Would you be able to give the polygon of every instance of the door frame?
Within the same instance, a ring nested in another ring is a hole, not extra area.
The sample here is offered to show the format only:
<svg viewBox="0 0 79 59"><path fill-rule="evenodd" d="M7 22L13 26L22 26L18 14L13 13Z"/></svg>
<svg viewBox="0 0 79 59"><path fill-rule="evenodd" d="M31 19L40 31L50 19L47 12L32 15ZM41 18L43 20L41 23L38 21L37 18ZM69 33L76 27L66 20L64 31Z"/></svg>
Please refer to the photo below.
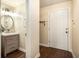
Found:
<svg viewBox="0 0 79 59"><path fill-rule="evenodd" d="M68 10L69 8L69 15L68 28L69 28L68 31L69 32L68 35L68 51L72 52L72 3L71 5L72 1L68 1L67 3L69 3ZM49 18L48 19L48 45L50 48L50 41L49 36L50 38L49 33L50 33L49 30L50 32L49 25ZM48 17L50 17L49 15L48 13Z"/></svg>

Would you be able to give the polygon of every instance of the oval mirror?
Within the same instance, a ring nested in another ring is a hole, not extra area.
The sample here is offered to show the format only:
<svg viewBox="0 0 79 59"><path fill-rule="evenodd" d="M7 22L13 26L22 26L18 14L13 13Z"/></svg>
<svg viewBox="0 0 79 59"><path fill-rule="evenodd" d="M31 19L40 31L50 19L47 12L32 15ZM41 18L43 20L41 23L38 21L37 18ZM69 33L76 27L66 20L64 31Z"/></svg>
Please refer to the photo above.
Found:
<svg viewBox="0 0 79 59"><path fill-rule="evenodd" d="M2 17L1 15L1 19L0 23L1 21L1 27L5 30L3 31L11 29L13 27L14 23L13 18L11 16L7 15L3 15Z"/></svg>

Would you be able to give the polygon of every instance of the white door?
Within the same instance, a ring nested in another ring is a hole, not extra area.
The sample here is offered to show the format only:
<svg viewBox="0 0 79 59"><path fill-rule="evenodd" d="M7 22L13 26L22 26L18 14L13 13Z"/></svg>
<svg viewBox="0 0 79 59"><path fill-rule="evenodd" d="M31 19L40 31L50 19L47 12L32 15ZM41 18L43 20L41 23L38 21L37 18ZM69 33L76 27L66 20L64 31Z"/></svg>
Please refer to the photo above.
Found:
<svg viewBox="0 0 79 59"><path fill-rule="evenodd" d="M50 47L61 49L66 50L68 50L68 32L67 34L68 30L68 10L66 9L57 9L59 10L54 10L50 13L49 14L49 43Z"/></svg>

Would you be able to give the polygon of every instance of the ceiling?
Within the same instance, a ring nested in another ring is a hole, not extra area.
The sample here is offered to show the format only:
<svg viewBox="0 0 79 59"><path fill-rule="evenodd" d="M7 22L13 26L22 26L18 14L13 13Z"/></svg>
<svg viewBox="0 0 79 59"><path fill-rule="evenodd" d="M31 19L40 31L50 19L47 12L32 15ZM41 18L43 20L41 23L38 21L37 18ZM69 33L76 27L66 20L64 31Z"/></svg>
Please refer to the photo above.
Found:
<svg viewBox="0 0 79 59"><path fill-rule="evenodd" d="M15 7L25 2L25 0L1 0L1 4L2 3Z"/></svg>
<svg viewBox="0 0 79 59"><path fill-rule="evenodd" d="M26 0L1 0L1 2L9 5L15 7L23 3L25 3ZM40 0L40 4L42 8L43 7L53 4L65 1L70 1L68 0Z"/></svg>
<svg viewBox="0 0 79 59"><path fill-rule="evenodd" d="M43 7L53 4L66 1L70 1L68 0L40 0L40 4L42 8Z"/></svg>

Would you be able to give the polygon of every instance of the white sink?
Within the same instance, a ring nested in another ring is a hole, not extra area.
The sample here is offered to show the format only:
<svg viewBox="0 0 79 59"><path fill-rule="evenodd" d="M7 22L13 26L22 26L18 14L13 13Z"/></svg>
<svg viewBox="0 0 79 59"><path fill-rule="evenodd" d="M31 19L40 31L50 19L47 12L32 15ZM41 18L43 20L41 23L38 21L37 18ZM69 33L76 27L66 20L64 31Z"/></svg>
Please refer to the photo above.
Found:
<svg viewBox="0 0 79 59"><path fill-rule="evenodd" d="M19 33L2 33L3 36L14 35Z"/></svg>

